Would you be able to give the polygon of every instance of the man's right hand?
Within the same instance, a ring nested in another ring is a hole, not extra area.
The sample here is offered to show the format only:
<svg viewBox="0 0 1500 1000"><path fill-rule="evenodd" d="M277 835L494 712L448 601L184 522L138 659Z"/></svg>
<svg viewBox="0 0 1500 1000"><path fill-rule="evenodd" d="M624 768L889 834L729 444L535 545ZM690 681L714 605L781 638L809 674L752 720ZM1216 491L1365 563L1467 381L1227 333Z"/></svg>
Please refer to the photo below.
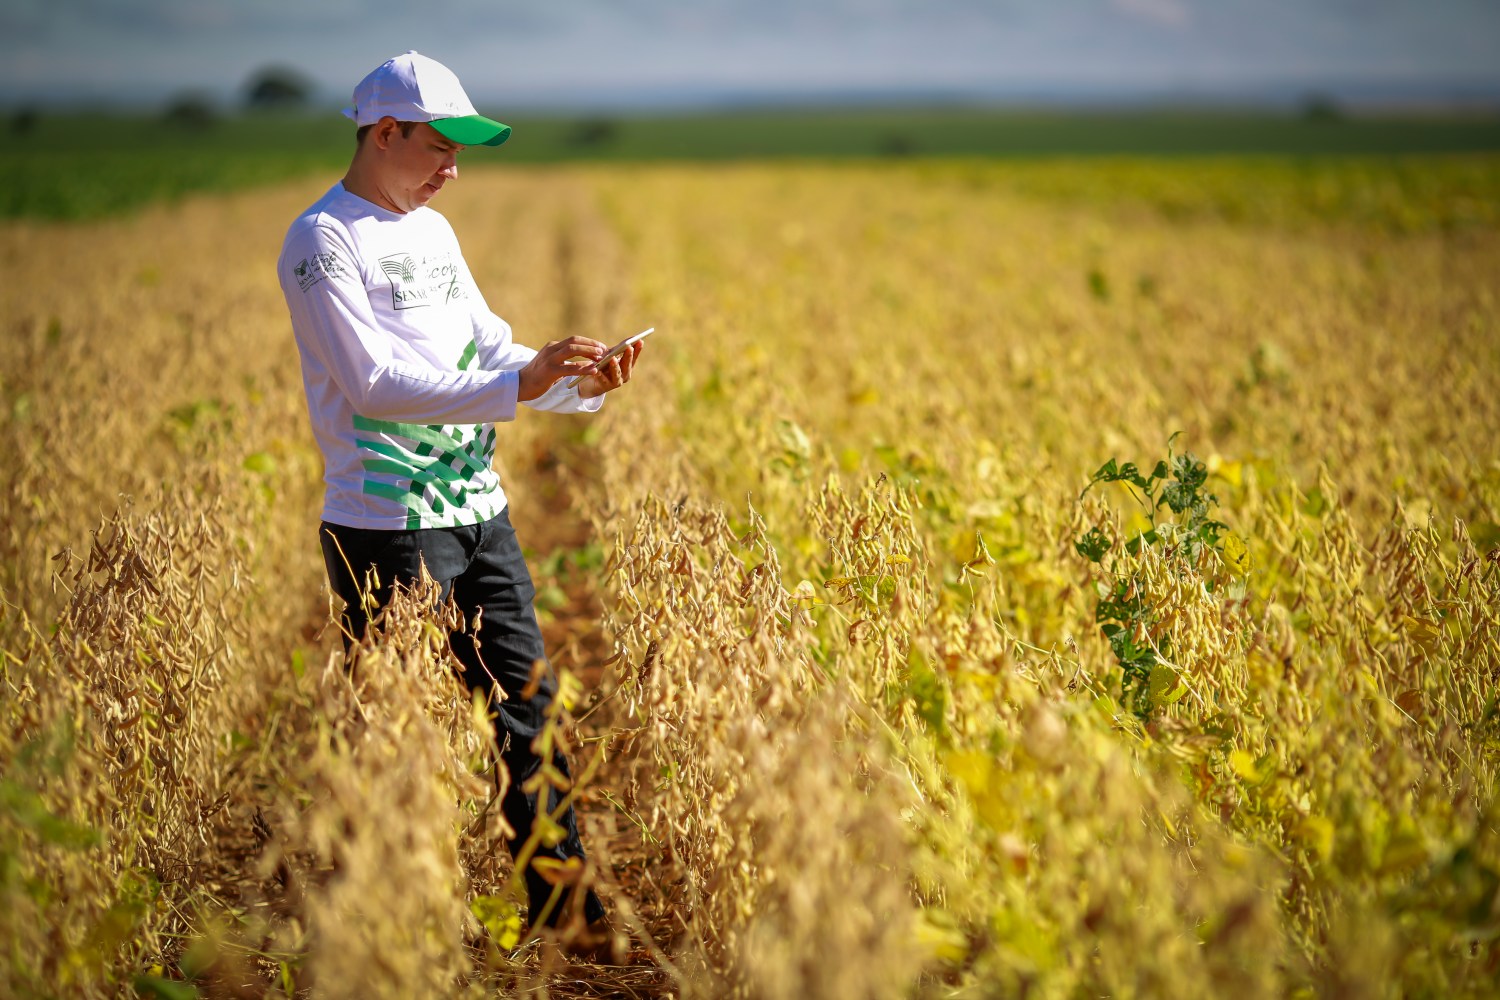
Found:
<svg viewBox="0 0 1500 1000"><path fill-rule="evenodd" d="M520 378L518 401L527 402L540 397L559 379L581 374L591 368L607 350L607 346L599 341L580 336L573 336L562 340L548 342L519 373Z"/></svg>

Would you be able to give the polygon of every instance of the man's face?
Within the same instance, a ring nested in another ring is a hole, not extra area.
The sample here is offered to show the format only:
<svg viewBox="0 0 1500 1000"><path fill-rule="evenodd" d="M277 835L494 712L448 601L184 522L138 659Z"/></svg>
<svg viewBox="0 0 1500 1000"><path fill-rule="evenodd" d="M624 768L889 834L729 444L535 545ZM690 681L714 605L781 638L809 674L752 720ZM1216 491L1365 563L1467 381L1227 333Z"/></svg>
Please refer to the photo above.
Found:
<svg viewBox="0 0 1500 1000"><path fill-rule="evenodd" d="M444 137L427 123L418 123L409 136L403 135L399 127L386 128L384 120L376 127L380 134L371 138L384 143L381 160L381 192L398 211L408 212L425 205L447 182L457 178L456 155L466 147Z"/></svg>

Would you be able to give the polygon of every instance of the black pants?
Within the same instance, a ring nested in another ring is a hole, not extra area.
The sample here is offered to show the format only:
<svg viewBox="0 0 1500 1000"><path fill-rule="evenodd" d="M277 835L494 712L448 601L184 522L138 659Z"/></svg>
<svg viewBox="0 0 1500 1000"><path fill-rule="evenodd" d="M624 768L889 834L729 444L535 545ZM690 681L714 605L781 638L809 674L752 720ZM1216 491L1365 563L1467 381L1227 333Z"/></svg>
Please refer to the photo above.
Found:
<svg viewBox="0 0 1500 1000"><path fill-rule="evenodd" d="M372 592L378 608L388 603L394 583L410 584L419 578L422 563L441 587L444 601L451 595L465 622L464 629L450 634L450 643L467 685L491 695L497 682L506 699L492 701L502 758L510 774L510 786L500 806L517 837L508 844L514 857L531 835L539 809L556 809L556 793L543 784L542 795L523 792L521 787L543 764L531 746L545 723L544 713L557 689L549 673L532 699L520 700L535 661L546 658L533 607L535 590L507 511L492 519L474 526L392 531L353 528L322 522L320 538L331 587L347 604L342 616L347 651L350 637L361 638L369 621L358 595L370 568L375 568L380 586ZM555 847L539 846L534 856L561 859L585 856L571 806L559 820L566 834ZM554 889L529 864L524 874L533 922ZM591 922L604 916L603 906L591 890L584 901L584 917ZM569 905L565 894L546 921L555 924ZM569 775L567 761L559 751L551 763L565 775ZM468 631L478 611L481 622L477 636Z"/></svg>

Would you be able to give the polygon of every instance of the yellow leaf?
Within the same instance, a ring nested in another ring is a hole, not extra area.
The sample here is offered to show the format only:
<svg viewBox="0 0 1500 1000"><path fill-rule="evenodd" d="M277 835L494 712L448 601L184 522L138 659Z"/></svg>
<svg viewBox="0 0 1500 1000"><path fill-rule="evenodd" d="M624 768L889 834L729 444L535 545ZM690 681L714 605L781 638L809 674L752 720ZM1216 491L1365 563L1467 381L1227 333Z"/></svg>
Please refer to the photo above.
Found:
<svg viewBox="0 0 1500 1000"><path fill-rule="evenodd" d="M973 550L973 529L959 528L952 531L946 540L946 549L953 558L961 563L968 560Z"/></svg>
<svg viewBox="0 0 1500 1000"><path fill-rule="evenodd" d="M1293 832L1298 839L1322 860L1327 861L1333 852L1335 830L1331 821L1321 816L1308 816L1297 825Z"/></svg>
<svg viewBox="0 0 1500 1000"><path fill-rule="evenodd" d="M794 421L784 419L777 422L776 431L778 441L785 450L793 455L804 458L810 457L812 452L812 446L809 438L805 431Z"/></svg>
<svg viewBox="0 0 1500 1000"><path fill-rule="evenodd" d="M967 957L969 950L967 939L953 924L953 918L945 912L931 908L924 908L918 912L914 930L914 936L919 945L934 958L955 963L963 962Z"/></svg>
<svg viewBox="0 0 1500 1000"><path fill-rule="evenodd" d="M485 697L483 691L477 689L472 693L471 704L471 714L472 724L477 732L494 732L489 714L489 701Z"/></svg>
<svg viewBox="0 0 1500 1000"><path fill-rule="evenodd" d="M554 847L565 839L567 835L567 830L548 816L538 814L533 832L538 835L542 844L549 848Z"/></svg>
<svg viewBox="0 0 1500 1000"><path fill-rule="evenodd" d="M970 687L976 690L980 695L986 699L993 697L999 682L997 677L993 674L982 672L963 670L956 675L956 680L959 685Z"/></svg>
<svg viewBox="0 0 1500 1000"><path fill-rule="evenodd" d="M1241 749L1237 749L1230 752L1228 756L1228 762L1232 770L1245 781L1252 783L1259 783L1262 777L1257 767L1255 757L1247 751Z"/></svg>
<svg viewBox="0 0 1500 1000"><path fill-rule="evenodd" d="M514 948L520 943L522 921L517 907L509 900L492 896L477 896L470 905L470 910L478 921L485 927L496 946L504 951Z"/></svg>
<svg viewBox="0 0 1500 1000"><path fill-rule="evenodd" d="M1412 530L1422 530L1427 527L1433 515L1433 506L1431 500L1424 498L1419 498L1412 501L1404 507L1403 513L1407 527Z"/></svg>
<svg viewBox="0 0 1500 1000"><path fill-rule="evenodd" d="M1430 651L1434 650L1442 636L1442 625L1429 619L1410 616L1402 616L1402 623L1408 634L1419 646Z"/></svg>
<svg viewBox="0 0 1500 1000"><path fill-rule="evenodd" d="M1243 464L1238 461L1228 461L1220 459L1216 464L1213 460L1219 456L1212 456L1208 463L1210 473L1216 475L1238 489L1243 483Z"/></svg>
<svg viewBox="0 0 1500 1000"><path fill-rule="evenodd" d="M994 762L990 755L974 751L948 753L945 763L950 775L961 783L973 798L983 795L989 788Z"/></svg>
<svg viewBox="0 0 1500 1000"><path fill-rule="evenodd" d="M1161 702L1177 685L1178 677L1177 672L1168 667L1159 664L1152 667L1149 676L1149 694L1152 702Z"/></svg>
<svg viewBox="0 0 1500 1000"><path fill-rule="evenodd" d="M582 683L577 676L567 670L559 670L557 676L558 688L556 697L568 711L573 711L583 694Z"/></svg>
<svg viewBox="0 0 1500 1000"><path fill-rule="evenodd" d="M975 521L996 522L1003 527L1008 527L1014 522L1006 502L998 499L982 499L969 504L965 511L968 518Z"/></svg>
<svg viewBox="0 0 1500 1000"><path fill-rule="evenodd" d="M1401 711L1410 718L1417 719L1423 714L1422 693L1421 689L1408 689L1397 695L1394 702Z"/></svg>
<svg viewBox="0 0 1500 1000"><path fill-rule="evenodd" d="M1247 545L1244 540L1234 533L1229 533L1224 536L1222 543L1222 553L1226 564L1233 573L1239 576L1247 575L1251 565L1250 553Z"/></svg>
<svg viewBox="0 0 1500 1000"><path fill-rule="evenodd" d="M1380 871L1384 874L1404 873L1422 867L1430 861L1430 854L1418 833L1414 830L1399 830L1394 832L1381 860Z"/></svg>
<svg viewBox="0 0 1500 1000"><path fill-rule="evenodd" d="M995 789L995 763L993 757L982 752L966 751L949 753L944 760L949 774L963 786L970 798L981 821L994 829L1002 829L1010 824L1010 812L1003 797Z"/></svg>
<svg viewBox="0 0 1500 1000"><path fill-rule="evenodd" d="M571 857L563 860L547 857L536 857L531 862L533 869L551 885L576 885L584 873L584 864L581 858Z"/></svg>

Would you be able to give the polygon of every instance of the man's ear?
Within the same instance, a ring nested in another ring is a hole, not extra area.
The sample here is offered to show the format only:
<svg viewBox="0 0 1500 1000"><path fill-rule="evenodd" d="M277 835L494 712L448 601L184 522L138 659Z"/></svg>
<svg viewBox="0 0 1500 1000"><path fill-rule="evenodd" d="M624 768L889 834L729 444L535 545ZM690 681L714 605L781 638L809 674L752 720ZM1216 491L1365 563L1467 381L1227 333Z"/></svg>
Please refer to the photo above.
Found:
<svg viewBox="0 0 1500 1000"><path fill-rule="evenodd" d="M383 150L388 148L392 142L395 134L399 132L399 123L393 116L384 116L376 123L371 133L371 138L375 143L377 147Z"/></svg>

